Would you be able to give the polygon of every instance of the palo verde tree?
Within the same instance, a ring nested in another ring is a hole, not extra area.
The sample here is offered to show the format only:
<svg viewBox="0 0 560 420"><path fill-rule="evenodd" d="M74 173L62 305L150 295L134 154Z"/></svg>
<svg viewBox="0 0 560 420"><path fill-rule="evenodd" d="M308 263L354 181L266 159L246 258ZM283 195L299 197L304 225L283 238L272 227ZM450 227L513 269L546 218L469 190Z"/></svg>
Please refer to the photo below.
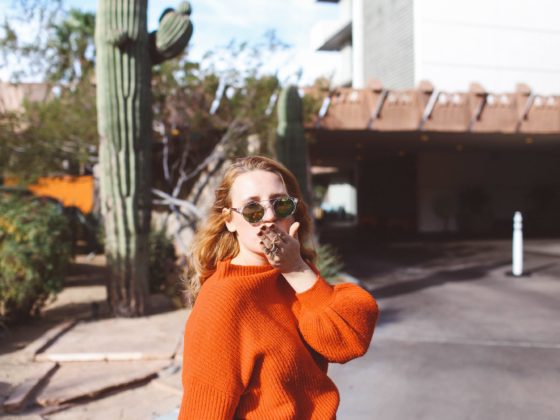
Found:
<svg viewBox="0 0 560 420"><path fill-rule="evenodd" d="M158 214L156 222L165 225L183 255L188 255L193 234L212 203L215 189L231 160L237 157L252 154L274 155L274 140L276 123L275 102L282 83L267 65L275 55L288 50L289 46L276 37L274 31L268 31L260 37L248 42L233 40L208 52L201 62L191 62L187 54L165 62L154 71L153 80L155 134L153 187L155 210Z"/></svg>
<svg viewBox="0 0 560 420"><path fill-rule="evenodd" d="M191 7L186 1L175 9L167 9L161 14L158 31L147 33L147 0L99 0L97 14L95 37L97 54L96 61L98 128L100 139L100 183L101 207L105 229L105 249L109 274L108 296L113 313L118 316L141 316L146 310L148 287L148 237L150 229L151 203L151 154L152 108L151 85L152 67L181 53L188 43L193 29L190 20Z"/></svg>
<svg viewBox="0 0 560 420"><path fill-rule="evenodd" d="M98 138L95 114L94 59L94 39L95 17L93 13L76 9L64 10L60 1L37 0L32 3L19 0L6 13L6 19L0 26L0 67L4 66L10 70L6 75L10 81L16 84L23 79L37 80L40 84L20 85L21 91L28 92L33 100L24 102L21 109L0 111L0 170L7 176L16 178L24 185L31 183L41 176L60 175L82 175L90 172L97 159ZM29 33L21 29L24 23L31 25L34 29Z"/></svg>

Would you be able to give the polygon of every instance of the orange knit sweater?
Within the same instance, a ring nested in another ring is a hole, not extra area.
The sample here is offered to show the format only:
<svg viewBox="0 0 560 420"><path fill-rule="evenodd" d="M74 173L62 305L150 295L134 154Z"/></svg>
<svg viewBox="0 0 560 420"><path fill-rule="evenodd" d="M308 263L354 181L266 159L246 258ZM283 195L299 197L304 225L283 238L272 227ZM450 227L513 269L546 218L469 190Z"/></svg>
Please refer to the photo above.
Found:
<svg viewBox="0 0 560 420"><path fill-rule="evenodd" d="M230 264L229 260L218 263L217 270L203 285L186 325L182 376L184 390L179 419L213 420L238 418L247 419L335 419L340 397L337 388L327 375L328 362L343 363L363 355L369 347L378 313L377 304L369 293L354 284L329 285L320 275L312 288L298 295L273 266L242 266Z"/></svg>

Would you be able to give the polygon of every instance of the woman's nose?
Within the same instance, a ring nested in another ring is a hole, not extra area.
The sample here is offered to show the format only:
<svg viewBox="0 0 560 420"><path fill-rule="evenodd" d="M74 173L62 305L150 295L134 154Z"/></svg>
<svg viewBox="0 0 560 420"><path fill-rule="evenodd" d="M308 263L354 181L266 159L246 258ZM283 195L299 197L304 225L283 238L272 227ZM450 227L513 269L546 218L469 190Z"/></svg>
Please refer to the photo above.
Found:
<svg viewBox="0 0 560 420"><path fill-rule="evenodd" d="M269 205L264 207L265 211L262 221L265 222L271 221L275 221L276 220L276 216L275 214L272 206Z"/></svg>

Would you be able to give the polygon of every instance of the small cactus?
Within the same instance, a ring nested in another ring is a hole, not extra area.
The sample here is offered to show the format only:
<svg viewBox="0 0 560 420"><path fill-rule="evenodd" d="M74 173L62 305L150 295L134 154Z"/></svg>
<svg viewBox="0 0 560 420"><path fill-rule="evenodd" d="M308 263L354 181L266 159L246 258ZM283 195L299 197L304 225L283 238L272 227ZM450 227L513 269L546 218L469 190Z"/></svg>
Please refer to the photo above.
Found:
<svg viewBox="0 0 560 420"><path fill-rule="evenodd" d="M277 108L278 118L278 125L276 135L276 155L277 159L293 172L297 179L303 194L304 199L308 205L312 205L311 200L309 171L307 147L306 141L304 136L303 117L303 105L296 86L289 86L283 89L279 96Z"/></svg>

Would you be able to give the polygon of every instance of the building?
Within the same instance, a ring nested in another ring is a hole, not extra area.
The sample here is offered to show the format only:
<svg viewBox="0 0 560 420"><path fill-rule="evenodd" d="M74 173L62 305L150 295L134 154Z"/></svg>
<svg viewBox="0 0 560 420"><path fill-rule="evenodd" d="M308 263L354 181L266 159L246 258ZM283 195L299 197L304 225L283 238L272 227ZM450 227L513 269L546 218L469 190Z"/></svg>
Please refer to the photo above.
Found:
<svg viewBox="0 0 560 420"><path fill-rule="evenodd" d="M389 234L446 233L470 235L510 235L511 219L515 211L522 211L526 216L526 232L535 236L560 235L560 146L560 97L537 95L521 84L515 92L495 94L484 91L479 85L472 85L468 92L442 92L425 81L417 89L401 90L386 89L379 84L362 89L340 88L324 93L323 106L313 122L307 126L307 131L314 139L310 144L310 158L316 191L327 191L324 209L330 217Z"/></svg>
<svg viewBox="0 0 560 420"><path fill-rule="evenodd" d="M317 0L331 3L340 10L340 20L333 22L319 22L311 31L312 41L318 50L339 52L339 65L334 76L334 85L364 88L371 79L381 80L386 87L392 89L411 89L424 80L430 80L443 91L467 91L470 83L476 81L492 92L512 92L518 83L525 83L539 93L548 94L560 92L560 56L556 53L560 48L560 31L556 18L560 11L560 3L550 0L473 0L466 2L431 0Z"/></svg>
<svg viewBox="0 0 560 420"><path fill-rule="evenodd" d="M560 48L560 32L554 18L560 10L560 4L549 0L474 0L467 2L447 2L439 0L329 0L341 13L336 22L319 22L310 33L318 50L338 52L339 62L331 92L322 92L323 107L307 130L314 139L309 145L316 189L325 192L325 213L333 219L343 220L387 234L409 234L510 235L514 211L524 212L526 232L535 236L560 234L560 223L554 215L560 213L560 97L553 93L560 93L560 58L554 52Z"/></svg>
<svg viewBox="0 0 560 420"><path fill-rule="evenodd" d="M45 83L20 83L16 84L4 82L0 82L0 114L8 112L14 112L19 113L24 111L24 101L35 102L41 102L53 97L52 90L52 86Z"/></svg>

